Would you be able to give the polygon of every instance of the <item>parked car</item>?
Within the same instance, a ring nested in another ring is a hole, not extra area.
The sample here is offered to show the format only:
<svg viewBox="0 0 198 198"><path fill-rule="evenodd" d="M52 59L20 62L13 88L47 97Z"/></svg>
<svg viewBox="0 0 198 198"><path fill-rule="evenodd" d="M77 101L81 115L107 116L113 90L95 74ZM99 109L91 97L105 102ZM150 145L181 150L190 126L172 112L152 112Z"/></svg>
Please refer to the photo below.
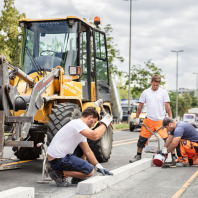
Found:
<svg viewBox="0 0 198 198"><path fill-rule="evenodd" d="M183 121L191 124L196 128L197 128L198 124L198 119L195 114L184 114L183 117Z"/></svg>
<svg viewBox="0 0 198 198"><path fill-rule="evenodd" d="M131 119L129 129L130 127L130 131L134 131L135 128L141 128L144 118L145 120L147 110L146 109L146 105L144 104L140 115L139 118L139 123L138 125L134 125L134 119L136 116L137 109L139 104L137 103L133 105L133 110L131 114Z"/></svg>

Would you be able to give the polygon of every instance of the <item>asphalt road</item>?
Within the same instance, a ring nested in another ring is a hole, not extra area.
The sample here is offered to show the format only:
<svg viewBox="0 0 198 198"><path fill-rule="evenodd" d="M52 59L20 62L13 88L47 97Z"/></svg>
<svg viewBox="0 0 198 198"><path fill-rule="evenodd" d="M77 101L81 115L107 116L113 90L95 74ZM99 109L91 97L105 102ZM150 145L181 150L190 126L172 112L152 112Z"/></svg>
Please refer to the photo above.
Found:
<svg viewBox="0 0 198 198"><path fill-rule="evenodd" d="M65 197L81 198L96 197L124 197L128 198L133 197L155 198L172 197L176 193L180 194L174 197L198 197L198 187L197 189L198 180L196 177L198 173L196 173L198 167L181 167L164 169L156 167L152 167L143 171L128 179L101 192L91 196L87 195L76 195L76 185L71 185L70 187L58 188L52 180L47 184L38 184L37 181L41 179L42 164L42 160L36 160L38 161L23 162L22 168L13 170L0 171L0 191L1 191L20 186L23 187L34 187L36 192L35 197L37 198L54 197L58 198ZM103 163L103 166L109 170L115 169L127 164L129 160L136 154L136 148L139 131L132 132L128 131L114 131L114 138L111 159L107 163ZM15 157L10 149L5 149L5 157ZM143 152L143 158L151 158L154 154ZM157 147L157 142L153 140L148 145ZM193 184L189 185L190 181ZM185 192L182 191L183 188Z"/></svg>

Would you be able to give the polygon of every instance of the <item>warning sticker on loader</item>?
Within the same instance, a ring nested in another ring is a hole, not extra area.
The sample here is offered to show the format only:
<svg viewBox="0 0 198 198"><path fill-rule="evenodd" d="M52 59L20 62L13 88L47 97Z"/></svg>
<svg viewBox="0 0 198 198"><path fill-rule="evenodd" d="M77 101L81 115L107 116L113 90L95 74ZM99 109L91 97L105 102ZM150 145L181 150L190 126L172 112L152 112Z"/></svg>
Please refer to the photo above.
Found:
<svg viewBox="0 0 198 198"><path fill-rule="evenodd" d="M62 87L64 90L64 95L67 96L76 96L81 99L82 99L82 84L77 82L64 82L64 85L63 83Z"/></svg>

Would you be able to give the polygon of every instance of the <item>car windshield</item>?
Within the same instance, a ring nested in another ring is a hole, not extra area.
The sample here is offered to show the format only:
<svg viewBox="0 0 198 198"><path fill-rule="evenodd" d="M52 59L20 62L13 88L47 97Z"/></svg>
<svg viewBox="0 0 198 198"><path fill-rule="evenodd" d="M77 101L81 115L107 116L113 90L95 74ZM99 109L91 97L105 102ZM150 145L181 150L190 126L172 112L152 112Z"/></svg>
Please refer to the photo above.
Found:
<svg viewBox="0 0 198 198"><path fill-rule="evenodd" d="M146 105L143 105L142 111L140 112L145 113L147 112L146 107ZM134 113L136 113L138 108L138 105L134 105L133 112Z"/></svg>
<svg viewBox="0 0 198 198"><path fill-rule="evenodd" d="M34 22L26 24L26 30L24 33L25 41L24 46L25 44L24 57L22 67L25 73L29 74L36 71L41 70L47 70L49 71L59 65L63 67L66 75L68 74L68 70L69 66L77 65L77 21L71 26L68 25L67 21L48 21L46 22Z"/></svg>
<svg viewBox="0 0 198 198"><path fill-rule="evenodd" d="M185 114L184 119L190 120L188 119L193 119L195 117L192 115L186 115Z"/></svg>

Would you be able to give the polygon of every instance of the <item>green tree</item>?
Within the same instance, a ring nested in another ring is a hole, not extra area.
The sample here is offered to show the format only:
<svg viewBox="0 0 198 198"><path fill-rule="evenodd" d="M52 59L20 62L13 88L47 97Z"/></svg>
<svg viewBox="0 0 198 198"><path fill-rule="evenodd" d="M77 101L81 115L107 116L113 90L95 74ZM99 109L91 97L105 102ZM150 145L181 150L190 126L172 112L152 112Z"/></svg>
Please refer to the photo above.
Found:
<svg viewBox="0 0 198 198"><path fill-rule="evenodd" d="M196 107L194 108L198 107L198 100L196 96L195 98L195 92L194 91L190 93L190 95L192 99L191 109L192 108L193 108Z"/></svg>
<svg viewBox="0 0 198 198"><path fill-rule="evenodd" d="M144 66L138 65L133 65L132 68L131 84L132 90L131 88L131 93L134 99L137 98L139 98L142 92L146 89L150 87L151 78L153 74L157 74L161 76L162 79L161 84L162 85L166 84L165 83L164 79L164 75L162 75L162 69L158 68L155 64L150 61L152 60L148 60L148 61L143 64L145 64ZM127 80L128 78L128 73L126 76ZM128 81L125 83L128 84Z"/></svg>
<svg viewBox="0 0 198 198"><path fill-rule="evenodd" d="M123 80L122 76L119 76L117 85L121 100L122 99L128 99L128 89L126 85L123 85Z"/></svg>
<svg viewBox="0 0 198 198"><path fill-rule="evenodd" d="M183 94L179 95L178 100L178 114L181 118L183 115L183 114L188 112L188 109L192 108L191 107L192 101L192 97L187 93L181 93Z"/></svg>
<svg viewBox="0 0 198 198"><path fill-rule="evenodd" d="M172 91L170 91L169 94L170 100L170 104L172 112L173 119L176 115L176 93Z"/></svg>
<svg viewBox="0 0 198 198"><path fill-rule="evenodd" d="M14 0L4 0L4 6L2 11L2 15L0 18L0 54L2 54L6 57L7 61L13 64L15 60L16 48L16 44L17 36L21 33L21 29L18 26L18 20L25 17L25 15L24 13L20 14L14 6ZM19 41L19 46L18 53L19 55L20 47L20 43Z"/></svg>
<svg viewBox="0 0 198 198"><path fill-rule="evenodd" d="M184 93L178 96L178 115L181 117L183 117L183 114L188 112L188 109L195 107L197 107L198 101L196 97L195 98L194 93L189 93L191 94L185 93ZM169 93L171 109L172 110L173 118L176 116L176 93L171 91Z"/></svg>
<svg viewBox="0 0 198 198"><path fill-rule="evenodd" d="M118 65L117 67L116 62L119 63L120 63L124 62L124 58L121 56L120 55L120 49L119 51L118 46L119 45L115 44L114 39L111 34L112 34L113 30L113 27L112 29L111 24L108 24L104 29L104 30L106 34L107 45L108 55L108 59L109 63L110 73L113 73L119 75L120 77L122 72L118 70Z"/></svg>

